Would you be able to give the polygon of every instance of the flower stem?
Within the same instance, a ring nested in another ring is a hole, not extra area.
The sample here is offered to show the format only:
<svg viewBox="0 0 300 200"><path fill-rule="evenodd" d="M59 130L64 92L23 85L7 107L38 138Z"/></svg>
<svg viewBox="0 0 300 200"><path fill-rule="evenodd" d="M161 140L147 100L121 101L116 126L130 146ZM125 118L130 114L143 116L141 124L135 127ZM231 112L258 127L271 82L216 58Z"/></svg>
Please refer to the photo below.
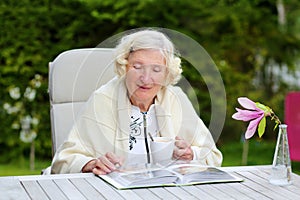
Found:
<svg viewBox="0 0 300 200"><path fill-rule="evenodd" d="M276 124L277 123L279 126L281 123L281 122L277 115L276 116L274 112L271 112L271 120L273 120L274 118Z"/></svg>

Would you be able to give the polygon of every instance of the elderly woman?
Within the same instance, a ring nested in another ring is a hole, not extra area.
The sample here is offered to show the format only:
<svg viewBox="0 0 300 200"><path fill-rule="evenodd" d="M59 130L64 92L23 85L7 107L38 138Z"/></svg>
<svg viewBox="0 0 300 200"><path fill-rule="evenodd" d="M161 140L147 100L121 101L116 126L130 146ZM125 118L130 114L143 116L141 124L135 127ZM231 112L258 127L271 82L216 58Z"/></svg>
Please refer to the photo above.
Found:
<svg viewBox="0 0 300 200"><path fill-rule="evenodd" d="M173 159L190 160L195 160L205 165L220 166L222 161L222 155L215 145L210 132L196 113L187 97L179 87L173 86L180 78L182 70L180 65L181 59L176 56L173 44L163 33L153 30L142 30L123 37L116 48L115 67L118 76L94 92L89 99L72 129L68 138L55 154L51 169L52 173L65 173L92 172L96 174L106 174L115 170L117 165L149 162L146 155L149 150L145 141L144 126L146 125L147 132L153 136L164 136L176 139Z"/></svg>

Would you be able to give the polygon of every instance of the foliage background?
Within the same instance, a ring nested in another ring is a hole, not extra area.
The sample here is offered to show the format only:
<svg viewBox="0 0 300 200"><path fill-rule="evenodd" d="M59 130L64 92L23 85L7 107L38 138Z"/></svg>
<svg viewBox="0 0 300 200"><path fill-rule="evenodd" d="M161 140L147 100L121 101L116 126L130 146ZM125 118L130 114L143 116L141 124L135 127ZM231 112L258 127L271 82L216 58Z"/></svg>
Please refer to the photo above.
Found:
<svg viewBox="0 0 300 200"><path fill-rule="evenodd" d="M10 87L19 87L22 95L30 81L37 74L42 75L42 85L37 91L35 101L25 108L24 112L37 112L39 120L38 134L35 141L36 155L39 159L51 159L51 135L49 114L48 81L48 63L63 51L76 48L96 47L100 42L113 35L129 29L143 27L162 27L175 30L184 33L200 43L211 56L219 68L226 88L227 102L227 116L224 129L217 145L223 145L232 140L239 141L246 128L246 124L232 120L231 115L235 112L234 108L238 106L236 100L240 95L264 102L274 109L281 119L284 119L284 97L290 91L299 90L299 82L291 82L300 70L299 60L300 38L300 2L296 0L172 0L165 1L159 0L69 0L1 0L0 5L0 110L0 163L5 163L19 157L23 158L29 155L30 145L22 142L19 138L20 130L11 128L17 116L8 114L4 107L5 103L15 103L9 94ZM194 74L192 68L186 66L183 73L195 88L200 104L201 116L206 124L210 122L210 101L206 86L199 76ZM278 3L283 3L285 10L285 23L278 23ZM272 134L272 128L264 135L264 139L274 140L276 134ZM275 73L285 71L289 75L287 80L281 73Z"/></svg>

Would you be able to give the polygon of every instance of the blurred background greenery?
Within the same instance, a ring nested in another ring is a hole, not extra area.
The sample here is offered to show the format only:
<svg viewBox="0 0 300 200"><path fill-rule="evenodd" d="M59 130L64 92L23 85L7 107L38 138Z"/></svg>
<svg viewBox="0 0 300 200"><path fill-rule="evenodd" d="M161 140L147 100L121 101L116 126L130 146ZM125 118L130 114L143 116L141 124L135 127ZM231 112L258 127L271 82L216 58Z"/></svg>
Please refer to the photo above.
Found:
<svg viewBox="0 0 300 200"><path fill-rule="evenodd" d="M266 133L262 139L256 138L252 139L249 146L249 155L248 159L242 159L243 148L245 144L242 136L248 124L233 120L231 116L235 111L238 97L245 96L266 104L275 110L280 119L284 119L284 98L288 92L300 90L300 66L299 62L300 44L300 2L296 0L146 0L24 0L1 0L0 5L0 123L0 175L38 173L51 162L51 133L49 113L48 82L48 62L52 61L58 54L66 50L77 48L93 48L107 38L123 31L135 28L146 27L161 27L179 31L199 42L214 60L222 76L225 85L227 102L227 115L223 131L217 144L224 153L224 165L271 164L277 133L272 130L273 124L267 127ZM191 68L186 67L183 74L195 88L200 105L201 115L205 123L209 124L211 108L207 87L200 77L195 75ZM299 163L293 162L295 171L300 171Z"/></svg>

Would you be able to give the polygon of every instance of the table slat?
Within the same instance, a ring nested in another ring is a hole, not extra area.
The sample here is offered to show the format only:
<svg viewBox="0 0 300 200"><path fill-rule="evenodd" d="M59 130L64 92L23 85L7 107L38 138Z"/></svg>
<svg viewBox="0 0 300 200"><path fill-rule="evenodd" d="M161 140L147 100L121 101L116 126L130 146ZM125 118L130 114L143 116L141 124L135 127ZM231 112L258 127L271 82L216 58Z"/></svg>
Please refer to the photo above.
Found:
<svg viewBox="0 0 300 200"><path fill-rule="evenodd" d="M82 200L86 199L76 187L67 179L56 179L54 181L59 188L61 189L68 199L77 200Z"/></svg>
<svg viewBox="0 0 300 200"><path fill-rule="evenodd" d="M105 199L101 194L100 192L99 192L84 179L76 178L72 179L69 179L82 194L88 199Z"/></svg>
<svg viewBox="0 0 300 200"><path fill-rule="evenodd" d="M142 188L138 189L133 189L136 194L143 199L148 200L146 199L151 200L156 200L161 199L153 193L152 194L151 190Z"/></svg>
<svg viewBox="0 0 300 200"><path fill-rule="evenodd" d="M21 182L23 186L27 192L31 199L45 199L43 200L49 199L45 192L40 186L37 182L38 181L25 181Z"/></svg>
<svg viewBox="0 0 300 200"><path fill-rule="evenodd" d="M191 194L192 194L200 199L210 200L214 200L217 198L215 198L211 195L205 191L200 189L200 187L194 186L190 186L188 187L182 187L182 189Z"/></svg>
<svg viewBox="0 0 300 200"><path fill-rule="evenodd" d="M130 199L139 200L144 199L142 198L137 194L136 194L135 190L118 190L118 193L123 197L126 199Z"/></svg>
<svg viewBox="0 0 300 200"><path fill-rule="evenodd" d="M212 186L215 187L217 189L221 190L230 196L235 199L244 200L250 200L253 198L251 198L246 194L248 193L244 193L239 190L235 189L237 188L235 187L241 183L222 183L218 184Z"/></svg>
<svg viewBox="0 0 300 200"><path fill-rule="evenodd" d="M50 199L56 200L59 199L63 200L67 198L61 189L57 186L53 180L48 180L44 179L46 180L39 180L37 181L39 184L43 189Z"/></svg>
<svg viewBox="0 0 300 200"><path fill-rule="evenodd" d="M234 198L223 191L218 189L218 188L213 187L213 185L211 184L205 184L204 185L200 185L196 186L198 187L204 191L209 194L216 199L222 200L227 199L225 200L233 199L234 199Z"/></svg>
<svg viewBox="0 0 300 200"><path fill-rule="evenodd" d="M257 192L250 187L247 186L247 185L239 183L236 183L234 186L235 189L240 191L241 192L245 194L252 199L254 199L265 200L270 199L270 198L262 194ZM237 174L234 175L238 176Z"/></svg>
<svg viewBox="0 0 300 200"><path fill-rule="evenodd" d="M117 200L122 199L123 199L117 191L117 190L108 184L98 177L94 176L95 177L86 178L86 179L97 191L101 192L101 193L104 197L104 198Z"/></svg>
<svg viewBox="0 0 300 200"><path fill-rule="evenodd" d="M177 197L168 191L163 187L155 187L153 188L149 188L149 190L158 196L162 199L178 199Z"/></svg>
<svg viewBox="0 0 300 200"><path fill-rule="evenodd" d="M291 178L294 185L298 187L300 187L300 175L294 174L292 174Z"/></svg>
<svg viewBox="0 0 300 200"><path fill-rule="evenodd" d="M15 199L26 200L30 199L27 194L24 190L18 179L16 179L12 177L8 178L1 178L0 181L0 199L4 198L4 193L6 199Z"/></svg>
<svg viewBox="0 0 300 200"><path fill-rule="evenodd" d="M198 199L198 198L190 193L186 192L183 188L184 187L165 187L166 191L167 190L176 196L177 198L182 199L188 200L191 199L191 200L194 199ZM191 187L189 186L183 186L186 187Z"/></svg>

